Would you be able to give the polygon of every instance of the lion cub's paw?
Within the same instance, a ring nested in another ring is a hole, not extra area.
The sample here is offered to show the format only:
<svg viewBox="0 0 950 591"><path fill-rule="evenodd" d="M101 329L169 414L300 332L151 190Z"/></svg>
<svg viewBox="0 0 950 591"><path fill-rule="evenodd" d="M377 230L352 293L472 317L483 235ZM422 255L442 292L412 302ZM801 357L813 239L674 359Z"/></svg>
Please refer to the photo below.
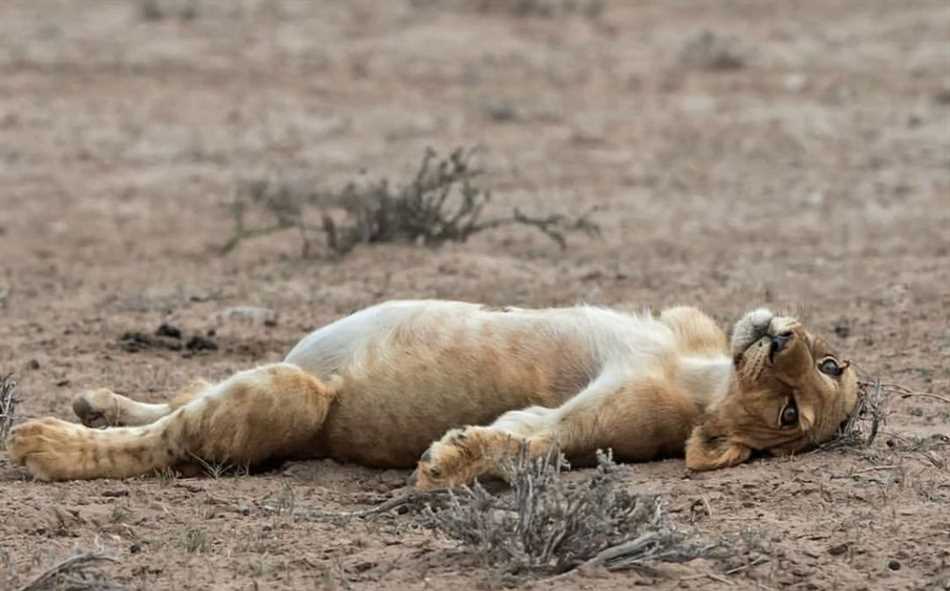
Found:
<svg viewBox="0 0 950 591"><path fill-rule="evenodd" d="M119 425L119 405L114 393L106 388L100 388L81 393L73 399L72 406L74 412L84 425L95 428Z"/></svg>
<svg viewBox="0 0 950 591"><path fill-rule="evenodd" d="M467 428L450 430L441 440L433 443L420 459L416 473L415 487L419 490L431 490L445 488L452 488L468 484L480 475L488 471L488 459L484 452L493 432L483 427L465 427Z"/></svg>
<svg viewBox="0 0 950 591"><path fill-rule="evenodd" d="M53 480L66 478L76 468L79 452L77 445L81 446L85 439L82 433L83 427L54 418L49 417L29 421L13 428L6 441L6 448L10 458L16 464L26 466L32 475L41 480Z"/></svg>

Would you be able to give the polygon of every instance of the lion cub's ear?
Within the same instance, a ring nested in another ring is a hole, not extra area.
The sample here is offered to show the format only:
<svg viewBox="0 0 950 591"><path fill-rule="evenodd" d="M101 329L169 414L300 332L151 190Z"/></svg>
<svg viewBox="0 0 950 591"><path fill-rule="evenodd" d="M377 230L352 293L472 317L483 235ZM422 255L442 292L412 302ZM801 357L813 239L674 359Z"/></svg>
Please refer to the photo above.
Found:
<svg viewBox="0 0 950 591"><path fill-rule="evenodd" d="M695 427L686 445L686 464L689 469L697 471L705 471L734 466L744 462L749 459L752 450L746 446L730 440L729 435L716 425L713 420Z"/></svg>

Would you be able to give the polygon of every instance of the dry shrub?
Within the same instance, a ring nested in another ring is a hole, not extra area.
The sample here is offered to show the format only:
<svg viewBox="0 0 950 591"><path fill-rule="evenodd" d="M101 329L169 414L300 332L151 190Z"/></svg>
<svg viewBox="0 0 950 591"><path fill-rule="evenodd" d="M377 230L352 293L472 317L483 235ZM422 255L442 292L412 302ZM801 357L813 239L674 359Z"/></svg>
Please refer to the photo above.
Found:
<svg viewBox="0 0 950 591"><path fill-rule="evenodd" d="M417 172L409 182L395 188L385 179L365 184L350 183L338 192L327 192L279 178L262 178L243 183L238 189L232 207L234 227L231 239L222 247L224 253L230 252L244 240L286 230L296 230L301 237L303 257L311 253L314 235L322 232L328 249L337 255L345 255L358 244L411 243L434 246L447 242L463 242L476 233L508 225L519 225L536 228L563 248L567 247L565 233L579 231L591 235L599 235L599 227L589 219L592 209L576 219L557 214L533 218L514 208L510 216L483 219L482 215L492 196L490 192L477 186L476 179L483 172L472 165L473 150L460 148L442 159L432 150L427 150ZM248 221L254 215L268 221L255 226Z"/></svg>
<svg viewBox="0 0 950 591"><path fill-rule="evenodd" d="M590 477L580 482L571 482L560 477L566 463L558 451L542 458L530 458L523 452L511 466L511 493L494 495L479 484L449 492L448 501L441 510L427 510L427 518L436 528L465 545L486 563L514 573L559 573L584 565L597 565L613 570L640 567L651 561L684 561L703 555L713 547L703 548L687 540L685 535L673 527L659 499L654 496L634 494L624 488L609 454L598 454L599 465Z"/></svg>
<svg viewBox="0 0 950 591"><path fill-rule="evenodd" d="M7 375L0 377L0 448L5 447L5 442L13 423L15 416L15 409L18 401L15 397L16 383L12 373Z"/></svg>

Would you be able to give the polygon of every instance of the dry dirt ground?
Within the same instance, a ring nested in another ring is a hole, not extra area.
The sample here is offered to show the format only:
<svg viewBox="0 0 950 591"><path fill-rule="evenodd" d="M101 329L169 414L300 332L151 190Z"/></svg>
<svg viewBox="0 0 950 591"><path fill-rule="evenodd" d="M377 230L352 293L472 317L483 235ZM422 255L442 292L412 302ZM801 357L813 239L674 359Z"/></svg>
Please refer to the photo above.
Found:
<svg viewBox="0 0 950 591"><path fill-rule="evenodd" d="M947 395L950 376L950 7L945 1L658 2L608 1L599 15L536 10L558 2L171 0L87 3L46 0L5 0L0 8L0 371L19 375L20 419L51 414L68 419L70 397L85 388L105 385L142 400L160 400L191 377L221 378L239 369L279 359L303 333L356 309L386 298L439 297L528 306L588 303L635 307L695 303L726 324L752 305L795 310L855 360L865 373L921 391ZM407 514L338 523L288 519L258 509L266 499L292 498L297 507L363 509L401 492L407 473L312 461L242 478L165 478L50 484L34 482L0 453L0 587L16 588L74 550L100 547L119 558L102 569L114 583L133 589L456 589L493 587L506 579ZM920 397L893 400L887 431L870 450L815 453L689 477L681 460L623 467L630 489L660 493L679 524L711 539L732 534L746 541L733 561L701 560L645 573L582 572L548 581L521 582L525 587L622 589L645 583L663 589L950 589L950 404ZM319 253L302 261L298 236L290 231L246 243L227 257L215 252L232 230L227 207L236 181L253 176L304 177L331 189L357 177L411 176L426 145L446 149L477 144L496 210L575 213L597 204L603 238L572 237L565 252L528 228L481 233L465 245L360 247L342 262ZM118 342L126 331L150 331L169 321L191 335L216 330L214 351L125 351ZM276 327L219 318L221 310L246 304L278 311Z"/></svg>

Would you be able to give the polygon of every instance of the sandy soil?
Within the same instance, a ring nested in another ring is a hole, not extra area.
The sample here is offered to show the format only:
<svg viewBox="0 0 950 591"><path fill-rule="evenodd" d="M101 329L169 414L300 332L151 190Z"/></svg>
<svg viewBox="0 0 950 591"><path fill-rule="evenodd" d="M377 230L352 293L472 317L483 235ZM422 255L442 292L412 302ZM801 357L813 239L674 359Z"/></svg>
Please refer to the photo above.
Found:
<svg viewBox="0 0 950 591"><path fill-rule="evenodd" d="M283 355L304 332L348 312L388 297L444 297L528 306L591 303L636 307L688 303L702 306L726 324L750 306L764 304L797 312L849 354L867 374L946 396L950 383L950 6L945 1L608 2L602 15L515 16L509 5L461 0L277 2L263 0L96 3L8 0L0 5L0 371L18 372L21 417L70 416L68 401L75 392L104 384L145 401L159 400L194 375L215 378ZM0 456L0 585L22 584L73 550L102 546L120 559L103 569L115 582L133 589L487 589L500 581L492 571L407 515L341 524L291 520L256 509L262 500L292 494L297 506L345 510L366 507L401 492L407 474L316 461L244 478L37 483ZM950 589L950 405L922 398L894 400L887 431L870 451L817 453L688 477L681 460L624 467L631 489L662 493L679 524L709 536L742 535L767 559L753 565L741 554L728 563L700 560L651 574L586 572L527 587L619 589L642 583L665 589ZM303 261L293 232L249 242L226 258L215 254L232 229L227 206L236 181L257 175L303 175L330 189L363 174L404 178L414 171L424 148L478 144L497 210L577 212L599 204L603 239L574 238L565 253L528 229L505 229L436 250L408 246L361 247L341 263L323 256ZM125 331L152 331L165 320L195 335L214 329L218 351L125 351L118 342ZM705 29L732 42L743 67L716 69L682 59ZM261 306L279 312L276 327L219 320L220 311L239 305ZM710 512L689 510L705 498Z"/></svg>

